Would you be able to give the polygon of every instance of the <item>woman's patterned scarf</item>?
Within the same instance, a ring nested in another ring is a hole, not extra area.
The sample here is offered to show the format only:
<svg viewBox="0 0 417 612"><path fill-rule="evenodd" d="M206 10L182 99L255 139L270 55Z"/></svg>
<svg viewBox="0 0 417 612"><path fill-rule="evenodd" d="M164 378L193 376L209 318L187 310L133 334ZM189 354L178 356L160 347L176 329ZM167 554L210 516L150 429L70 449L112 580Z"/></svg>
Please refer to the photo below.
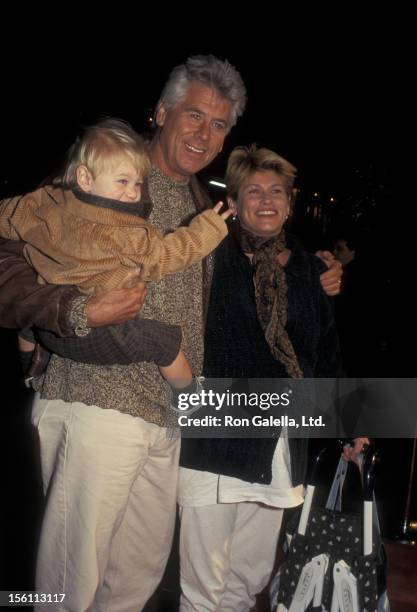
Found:
<svg viewBox="0 0 417 612"><path fill-rule="evenodd" d="M266 238L253 235L240 226L240 244L244 253L253 254L252 263L254 270L254 278L257 314L267 342L274 358L285 366L289 377L294 378L303 378L303 373L300 367L293 346L285 328L287 321L287 283L284 268L279 264L277 259L278 255L286 249L285 233L282 229L280 234L271 238Z"/></svg>

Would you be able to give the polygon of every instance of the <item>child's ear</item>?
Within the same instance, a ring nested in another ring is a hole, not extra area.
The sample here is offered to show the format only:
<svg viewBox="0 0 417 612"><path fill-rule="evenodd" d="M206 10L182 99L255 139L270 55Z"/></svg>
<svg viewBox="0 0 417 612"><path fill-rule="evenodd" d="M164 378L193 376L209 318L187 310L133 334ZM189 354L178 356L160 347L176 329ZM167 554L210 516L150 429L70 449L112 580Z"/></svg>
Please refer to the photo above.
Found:
<svg viewBox="0 0 417 612"><path fill-rule="evenodd" d="M164 124L166 119L167 113L164 103L161 103L157 110L156 115L156 124L161 128Z"/></svg>
<svg viewBox="0 0 417 612"><path fill-rule="evenodd" d="M81 165L77 167L76 174L77 184L83 191L87 192L91 192L92 188L93 181L93 177L91 173L85 165Z"/></svg>

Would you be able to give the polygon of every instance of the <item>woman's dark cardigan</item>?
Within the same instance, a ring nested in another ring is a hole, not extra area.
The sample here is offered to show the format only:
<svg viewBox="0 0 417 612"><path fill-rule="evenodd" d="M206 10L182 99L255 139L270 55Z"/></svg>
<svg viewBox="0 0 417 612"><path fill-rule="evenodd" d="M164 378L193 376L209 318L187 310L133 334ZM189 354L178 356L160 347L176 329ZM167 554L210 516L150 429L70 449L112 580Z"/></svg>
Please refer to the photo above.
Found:
<svg viewBox="0 0 417 612"><path fill-rule="evenodd" d="M204 376L211 378L288 378L285 367L273 358L257 317L252 267L233 235L229 234L217 249L205 334ZM286 328L305 378L322 377L336 377L339 373L339 348L331 301L323 292L320 282L320 275L326 267L317 257L301 249L292 237L287 236L287 242L292 254L285 268L288 290L288 311ZM270 484L272 477L272 458L277 442L276 438L237 439L182 439L180 466L232 476L251 482ZM289 439L293 487L302 483L305 476L307 456L307 439Z"/></svg>

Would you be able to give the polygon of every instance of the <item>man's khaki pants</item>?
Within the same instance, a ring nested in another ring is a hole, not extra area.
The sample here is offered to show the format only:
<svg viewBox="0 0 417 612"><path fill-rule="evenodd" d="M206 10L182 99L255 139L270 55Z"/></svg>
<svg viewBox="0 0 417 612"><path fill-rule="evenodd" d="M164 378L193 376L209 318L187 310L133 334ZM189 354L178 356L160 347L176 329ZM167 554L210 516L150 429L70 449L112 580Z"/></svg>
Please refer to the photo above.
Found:
<svg viewBox="0 0 417 612"><path fill-rule="evenodd" d="M174 525L179 439L168 439L165 429L128 415L78 403L66 403L60 400L47 401L37 398L34 404L32 420L39 433L43 482L46 499L46 507L39 546L37 570L37 592L50 594L64 593L63 603L47 609L77 612L137 612L142 609L161 579L171 547Z"/></svg>

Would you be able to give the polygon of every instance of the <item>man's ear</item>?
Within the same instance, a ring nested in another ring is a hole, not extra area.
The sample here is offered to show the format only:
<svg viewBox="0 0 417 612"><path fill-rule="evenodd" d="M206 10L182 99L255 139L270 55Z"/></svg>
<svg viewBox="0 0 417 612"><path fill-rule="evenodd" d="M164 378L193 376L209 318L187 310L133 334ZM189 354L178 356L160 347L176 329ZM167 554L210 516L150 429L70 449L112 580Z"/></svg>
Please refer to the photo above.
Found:
<svg viewBox="0 0 417 612"><path fill-rule="evenodd" d="M156 114L155 120L158 127L162 127L164 124L166 119L167 113L164 103L161 103L158 108Z"/></svg>
<svg viewBox="0 0 417 612"><path fill-rule="evenodd" d="M92 188L93 181L93 177L91 173L86 166L82 164L82 165L78 166L76 172L76 177L78 186L85 192L91 192Z"/></svg>
<svg viewBox="0 0 417 612"><path fill-rule="evenodd" d="M227 197L227 200L229 208L230 209L233 211L233 215L235 215L237 214L237 210L236 203L231 197Z"/></svg>

